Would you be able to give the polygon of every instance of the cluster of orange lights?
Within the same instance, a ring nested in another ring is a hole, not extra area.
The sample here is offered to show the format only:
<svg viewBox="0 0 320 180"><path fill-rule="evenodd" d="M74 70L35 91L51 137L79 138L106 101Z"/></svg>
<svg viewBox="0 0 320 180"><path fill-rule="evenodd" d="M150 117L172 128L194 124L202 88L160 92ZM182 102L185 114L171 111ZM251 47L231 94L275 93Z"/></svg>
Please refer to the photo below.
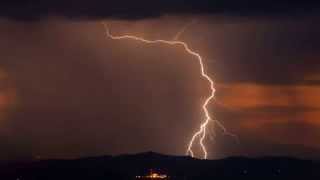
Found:
<svg viewBox="0 0 320 180"><path fill-rule="evenodd" d="M155 173L150 174L145 176L136 176L137 179L166 179L169 177L167 175Z"/></svg>
<svg viewBox="0 0 320 180"><path fill-rule="evenodd" d="M154 170L150 170L150 173L146 175L142 176L136 176L136 179L170 179L168 178L170 177L165 174L161 174L154 172L152 171Z"/></svg>

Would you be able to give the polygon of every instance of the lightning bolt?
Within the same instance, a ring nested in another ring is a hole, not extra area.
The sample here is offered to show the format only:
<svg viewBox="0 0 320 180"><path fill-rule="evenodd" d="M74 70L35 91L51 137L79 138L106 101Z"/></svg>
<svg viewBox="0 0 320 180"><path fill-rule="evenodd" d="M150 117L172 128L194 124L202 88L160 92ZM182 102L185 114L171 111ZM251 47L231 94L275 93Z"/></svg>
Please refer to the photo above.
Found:
<svg viewBox="0 0 320 180"><path fill-rule="evenodd" d="M181 35L186 31L188 27L196 23L198 21L195 19L194 18L191 22L182 27L180 31L177 32L173 39L174 40L178 40Z"/></svg>
<svg viewBox="0 0 320 180"><path fill-rule="evenodd" d="M165 44L175 46L182 46L187 53L193 56L198 60L200 67L201 76L209 82L210 86L210 90L211 90L210 94L206 99L202 106L205 117L204 121L201 124L199 130L195 132L189 142L187 147L186 154L194 157L193 148L196 140L199 139L199 143L203 154L203 158L207 160L208 154L207 149L204 143L207 133L207 128L210 121L214 121L222 130L225 134L236 137L236 136L228 132L226 128L218 121L211 118L208 110L208 106L213 99L214 99L215 93L214 83L211 77L206 73L204 64L201 55L197 52L191 49L186 42L176 40L185 29L184 27L181 33L180 31L176 36L175 39L171 41L161 39L151 40L146 39L132 35L115 35L111 34L109 29L106 23L102 23L105 29L107 37L113 40L122 40L126 39L138 41L149 44Z"/></svg>

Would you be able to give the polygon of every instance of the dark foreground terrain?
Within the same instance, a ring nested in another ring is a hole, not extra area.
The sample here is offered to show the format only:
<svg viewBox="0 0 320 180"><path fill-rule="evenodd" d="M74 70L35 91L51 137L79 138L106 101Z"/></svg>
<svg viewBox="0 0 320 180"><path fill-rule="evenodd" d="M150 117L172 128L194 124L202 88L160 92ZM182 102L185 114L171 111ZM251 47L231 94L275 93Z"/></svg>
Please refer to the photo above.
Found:
<svg viewBox="0 0 320 180"><path fill-rule="evenodd" d="M320 180L320 163L316 161L295 159L293 158L277 157L255 158L257 159L236 157L219 160L202 160L179 156L168 156L150 152L133 155L110 156L76 159L78 160L47 160L24 163L4 164L0 166L0 180L29 180L34 179L45 180L80 180L84 179L89 180L119 180L134 179L138 175L144 175L151 169L169 175L171 179L190 179L199 180L214 179L218 180L225 179L253 179L257 180L266 179L270 180L279 179L302 179L306 180L315 179Z"/></svg>

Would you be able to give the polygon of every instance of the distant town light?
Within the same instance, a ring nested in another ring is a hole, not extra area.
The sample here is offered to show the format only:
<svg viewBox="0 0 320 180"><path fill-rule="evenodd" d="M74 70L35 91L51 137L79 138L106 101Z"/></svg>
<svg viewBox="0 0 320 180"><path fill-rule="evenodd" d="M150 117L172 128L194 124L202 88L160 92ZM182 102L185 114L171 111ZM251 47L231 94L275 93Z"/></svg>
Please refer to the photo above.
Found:
<svg viewBox="0 0 320 180"><path fill-rule="evenodd" d="M142 179L140 180L147 179L162 179L164 180L169 179L169 176L165 174L161 174L154 172L151 170L150 169L150 173L146 175L142 176L136 176L136 179Z"/></svg>

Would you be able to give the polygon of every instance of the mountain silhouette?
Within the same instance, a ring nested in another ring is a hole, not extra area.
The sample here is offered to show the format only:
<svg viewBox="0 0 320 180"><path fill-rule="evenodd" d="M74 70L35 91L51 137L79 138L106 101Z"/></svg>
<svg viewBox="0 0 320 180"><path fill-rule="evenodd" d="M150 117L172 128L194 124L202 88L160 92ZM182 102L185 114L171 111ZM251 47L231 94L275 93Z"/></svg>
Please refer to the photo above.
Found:
<svg viewBox="0 0 320 180"><path fill-rule="evenodd" d="M18 163L3 165L1 166L0 179L11 180L22 179L26 180L43 179L53 180L76 179L78 180L87 179L93 180L98 179L134 179L137 175L141 176L146 174L151 170L170 176L170 179L193 179L197 180L216 179L269 179L320 179L320 162L315 160L306 160L288 157L264 157L260 158L232 157L216 160L204 160L193 158L186 156L177 156L165 155L153 152L146 152L137 154L129 154L114 156L91 157L71 160L44 160L25 163Z"/></svg>

